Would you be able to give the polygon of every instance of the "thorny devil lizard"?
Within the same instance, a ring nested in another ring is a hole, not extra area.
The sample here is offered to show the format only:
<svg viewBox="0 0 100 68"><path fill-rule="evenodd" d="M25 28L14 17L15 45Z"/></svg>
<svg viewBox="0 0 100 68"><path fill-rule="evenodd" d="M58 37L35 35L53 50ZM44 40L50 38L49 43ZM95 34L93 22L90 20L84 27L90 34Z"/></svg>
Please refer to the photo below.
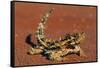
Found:
<svg viewBox="0 0 100 68"><path fill-rule="evenodd" d="M80 33L66 34L62 37L64 38L60 38L59 40L54 40L46 38L45 34L44 33L44 29L45 29L44 25L46 24L48 18L53 11L55 9L51 8L53 9L49 9L49 11L48 11L42 16L39 24L35 35L37 40L37 43L35 47L31 47L30 51L29 49L29 54L32 55L40 54L44 56L49 60L54 61L63 61L66 56L71 54L75 54L79 56L85 55L84 54L82 50L79 45L81 42L85 37L85 33L83 32Z"/></svg>

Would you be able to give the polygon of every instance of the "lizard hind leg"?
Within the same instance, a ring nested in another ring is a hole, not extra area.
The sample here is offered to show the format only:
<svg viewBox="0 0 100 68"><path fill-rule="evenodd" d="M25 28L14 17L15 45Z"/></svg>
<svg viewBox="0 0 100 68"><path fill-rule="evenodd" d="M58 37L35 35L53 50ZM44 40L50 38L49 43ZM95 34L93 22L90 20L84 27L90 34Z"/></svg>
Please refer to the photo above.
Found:
<svg viewBox="0 0 100 68"><path fill-rule="evenodd" d="M60 51L51 51L47 54L49 54L47 57L49 60L57 62L55 61L59 62L57 61L63 61L62 52Z"/></svg>
<svg viewBox="0 0 100 68"><path fill-rule="evenodd" d="M28 54L33 55L39 54L43 52L43 50L39 48L32 48L32 46L28 52Z"/></svg>

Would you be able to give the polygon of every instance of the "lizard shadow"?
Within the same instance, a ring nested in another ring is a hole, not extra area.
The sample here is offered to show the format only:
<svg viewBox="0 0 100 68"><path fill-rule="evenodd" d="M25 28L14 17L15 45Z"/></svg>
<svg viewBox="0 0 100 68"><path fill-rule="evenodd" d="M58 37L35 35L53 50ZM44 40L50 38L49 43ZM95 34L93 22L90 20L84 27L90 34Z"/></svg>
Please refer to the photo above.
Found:
<svg viewBox="0 0 100 68"><path fill-rule="evenodd" d="M33 43L32 38L32 34L28 34L25 40L25 42L31 46L31 47L35 47L36 45L37 44Z"/></svg>

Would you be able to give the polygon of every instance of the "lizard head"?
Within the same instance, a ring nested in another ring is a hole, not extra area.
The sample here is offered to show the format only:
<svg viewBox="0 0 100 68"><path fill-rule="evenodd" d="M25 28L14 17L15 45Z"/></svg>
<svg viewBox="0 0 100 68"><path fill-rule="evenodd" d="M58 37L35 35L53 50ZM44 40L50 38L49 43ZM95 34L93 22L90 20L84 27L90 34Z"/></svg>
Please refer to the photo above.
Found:
<svg viewBox="0 0 100 68"><path fill-rule="evenodd" d="M72 36L75 40L76 43L81 43L85 38L85 33L83 32L79 33L76 33L72 34Z"/></svg>

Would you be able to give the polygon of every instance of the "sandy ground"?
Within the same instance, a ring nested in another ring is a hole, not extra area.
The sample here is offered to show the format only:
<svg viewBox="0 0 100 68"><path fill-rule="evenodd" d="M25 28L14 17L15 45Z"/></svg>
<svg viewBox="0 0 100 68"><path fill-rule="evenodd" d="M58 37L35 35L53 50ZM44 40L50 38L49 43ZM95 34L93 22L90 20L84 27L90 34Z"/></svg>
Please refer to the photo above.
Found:
<svg viewBox="0 0 100 68"><path fill-rule="evenodd" d="M29 3L16 2L15 7L15 46L14 44L15 48L15 66L19 66L34 65L50 64L67 63L81 62L96 61L96 7L77 6L65 5L61 5L47 4ZM83 43L81 43L80 47L82 48L87 57L80 57L76 55L70 55L66 56L66 60L62 62L53 62L49 60L47 60L44 56L40 55L28 55L27 53L31 46L25 42L26 39L29 34L32 34L32 40L35 44L36 43L35 34L35 32L37 28L38 24L40 21L40 17L42 17L42 16L48 8L54 8L54 11L51 16L50 16L48 21L46 25L45 26L46 28L45 33L48 38L57 39L61 36L65 34L66 33L83 32L87 33L86 34L86 37Z"/></svg>

